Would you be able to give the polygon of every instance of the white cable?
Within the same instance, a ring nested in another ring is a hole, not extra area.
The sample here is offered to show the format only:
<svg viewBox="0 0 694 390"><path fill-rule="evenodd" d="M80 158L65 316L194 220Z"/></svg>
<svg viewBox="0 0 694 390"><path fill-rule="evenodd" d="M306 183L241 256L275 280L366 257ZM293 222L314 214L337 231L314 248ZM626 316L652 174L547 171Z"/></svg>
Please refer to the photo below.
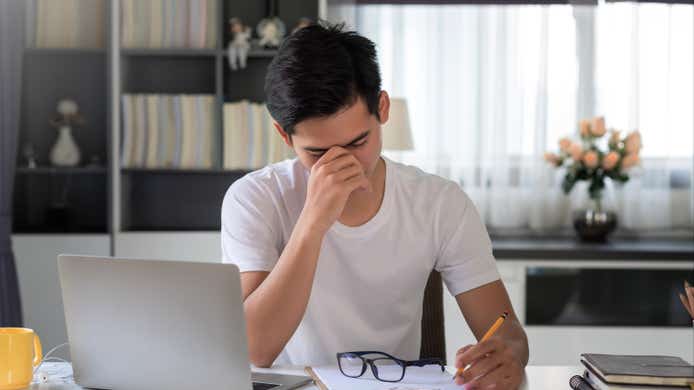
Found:
<svg viewBox="0 0 694 390"><path fill-rule="evenodd" d="M43 363L48 362L55 362L70 363L66 360L61 358L55 357L48 357L50 358L43 359Z"/></svg>
<svg viewBox="0 0 694 390"><path fill-rule="evenodd" d="M33 372L34 376L43 363L49 359L51 354L58 349L65 346L69 345L69 343L64 343L59 345L58 345L47 352L43 357L39 364L34 368ZM67 363L64 359L59 359L63 361ZM54 359L58 359L60 358L51 358Z"/></svg>

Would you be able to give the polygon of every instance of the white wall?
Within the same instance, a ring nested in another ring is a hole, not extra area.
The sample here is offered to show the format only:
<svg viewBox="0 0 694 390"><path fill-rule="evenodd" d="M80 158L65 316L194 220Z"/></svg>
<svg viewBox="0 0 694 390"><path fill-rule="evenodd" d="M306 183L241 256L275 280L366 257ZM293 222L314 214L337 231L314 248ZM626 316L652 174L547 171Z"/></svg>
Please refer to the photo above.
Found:
<svg viewBox="0 0 694 390"><path fill-rule="evenodd" d="M144 233L121 233L115 236L115 256L120 257L149 259L203 262L221 262L221 254L220 233L212 232L148 232Z"/></svg>
<svg viewBox="0 0 694 390"><path fill-rule="evenodd" d="M12 239L18 274L25 326L33 329L38 333L43 345L44 352L57 345L67 342L67 338L60 285L58 277L57 264L57 254L83 254L103 256L108 256L110 249L110 237L106 235L33 235L13 235ZM68 358L69 354L67 349L56 350L56 356Z"/></svg>

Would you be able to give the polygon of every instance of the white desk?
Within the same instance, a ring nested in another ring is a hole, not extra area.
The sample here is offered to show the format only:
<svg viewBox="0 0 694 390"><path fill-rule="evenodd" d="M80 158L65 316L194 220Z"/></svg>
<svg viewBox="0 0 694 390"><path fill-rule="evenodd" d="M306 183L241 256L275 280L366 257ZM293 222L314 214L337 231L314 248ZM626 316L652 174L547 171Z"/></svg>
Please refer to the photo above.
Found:
<svg viewBox="0 0 694 390"><path fill-rule="evenodd" d="M526 368L526 377L521 390L557 390L570 389L569 384L569 379L574 375L583 374L583 368L578 366L530 366ZM303 369L292 367L274 367L270 369L262 369L254 368L253 372L270 373L275 373L295 375L305 375ZM301 390L318 390L318 387L314 385L304 386Z"/></svg>
<svg viewBox="0 0 694 390"><path fill-rule="evenodd" d="M571 376L583 373L583 368L576 366L530 366L526 368L526 378L521 389L526 390L561 390L570 388L568 383ZM267 369L254 368L253 372L297 375L306 375L302 367L296 367L279 366ZM74 384L34 384L28 389L35 390L82 390L83 388ZM302 390L318 390L318 386L311 385L302 387Z"/></svg>

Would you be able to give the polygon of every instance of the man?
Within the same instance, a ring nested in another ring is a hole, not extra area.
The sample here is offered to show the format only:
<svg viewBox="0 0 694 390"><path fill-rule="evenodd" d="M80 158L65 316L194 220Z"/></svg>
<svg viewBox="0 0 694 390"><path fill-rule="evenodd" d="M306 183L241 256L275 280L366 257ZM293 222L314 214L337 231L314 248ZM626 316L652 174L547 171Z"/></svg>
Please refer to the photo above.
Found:
<svg viewBox="0 0 694 390"><path fill-rule="evenodd" d="M455 363L456 367L469 367L456 382L477 388L518 388L529 355L526 336L514 313L493 259L489 236L468 196L455 183L381 157L381 125L389 119L389 98L381 84L374 43L352 32L344 32L340 26L313 25L302 29L288 37L269 66L265 86L268 107L280 136L296 152L297 158L266 167L233 183L225 196L222 208L222 239L223 261L237 264L240 269L251 363L257 366L336 364L336 353L363 350L382 351L410 361L419 358L423 290L432 269L440 271L449 292L453 294L478 341L502 312L510 312L510 316L492 339L459 349Z"/></svg>

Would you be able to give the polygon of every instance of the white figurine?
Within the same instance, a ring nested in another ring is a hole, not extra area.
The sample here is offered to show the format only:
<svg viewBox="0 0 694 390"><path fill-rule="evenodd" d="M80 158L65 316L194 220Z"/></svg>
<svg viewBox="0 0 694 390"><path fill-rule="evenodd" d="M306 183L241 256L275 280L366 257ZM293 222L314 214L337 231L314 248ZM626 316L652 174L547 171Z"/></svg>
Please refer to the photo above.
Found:
<svg viewBox="0 0 694 390"><path fill-rule="evenodd" d="M259 45L262 47L271 48L275 48L279 47L281 41L285 34L286 30L284 23L276 16L274 17L269 17L261 20L257 27L257 32L260 37Z"/></svg>
<svg viewBox="0 0 694 390"><path fill-rule="evenodd" d="M228 61L232 70L243 69L246 67L247 59L250 48L250 43L251 29L249 26L245 26L239 18L234 17L229 21L232 38L228 46Z"/></svg>
<svg viewBox="0 0 694 390"><path fill-rule="evenodd" d="M54 166L69 167L75 166L79 163L80 157L80 151L72 135L72 125L81 125L85 123L78 111L78 105L73 101L68 99L64 99L59 102L57 109L60 117L50 121L51 125L59 129L58 139L52 148L50 154L50 161Z"/></svg>

